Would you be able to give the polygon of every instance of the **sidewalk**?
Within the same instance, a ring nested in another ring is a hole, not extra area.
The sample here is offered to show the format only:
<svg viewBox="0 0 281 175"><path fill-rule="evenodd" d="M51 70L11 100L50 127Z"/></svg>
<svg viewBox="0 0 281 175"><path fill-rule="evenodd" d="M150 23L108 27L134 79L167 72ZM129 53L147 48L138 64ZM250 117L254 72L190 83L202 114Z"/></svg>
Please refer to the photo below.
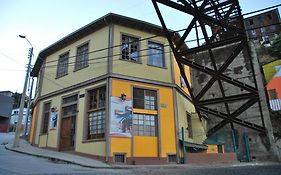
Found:
<svg viewBox="0 0 281 175"><path fill-rule="evenodd" d="M214 166L219 167L225 167L246 166L256 166L270 164L279 164L280 166L280 163L274 162L258 162L242 163L238 162L233 164L230 163L214 164L211 163L207 165L205 164L177 164L155 165L110 165L103 162L97 160L84 157L77 155L72 154L63 152L53 151L36 147L30 145L26 140L20 139L20 146L16 148L13 148L13 142L9 141L5 146L6 149L12 151L29 155L45 158L55 162L63 162L71 164L75 164L81 166L90 168L107 169L121 169L144 168L154 168L159 169L159 168L163 169L168 168L189 168L212 167Z"/></svg>
<svg viewBox="0 0 281 175"><path fill-rule="evenodd" d="M107 164L94 159L92 159L80 156L62 152L53 151L45 149L41 149L37 147L31 146L26 140L20 139L19 147L14 148L12 143L9 142L5 147L8 150L16 152L34 156L45 158L49 159L53 161L59 161L67 163L79 165L84 167L95 168L108 168L111 166Z"/></svg>

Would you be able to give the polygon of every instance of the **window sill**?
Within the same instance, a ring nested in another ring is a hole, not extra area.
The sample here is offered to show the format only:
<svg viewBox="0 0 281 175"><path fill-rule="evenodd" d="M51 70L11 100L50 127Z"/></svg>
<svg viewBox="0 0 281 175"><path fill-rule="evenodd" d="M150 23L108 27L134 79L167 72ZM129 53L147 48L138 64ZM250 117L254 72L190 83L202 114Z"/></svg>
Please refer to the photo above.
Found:
<svg viewBox="0 0 281 175"><path fill-rule="evenodd" d="M154 65L150 64L146 64L149 66L162 69L166 69L168 68L164 66L164 67Z"/></svg>
<svg viewBox="0 0 281 175"><path fill-rule="evenodd" d="M134 61L120 58L118 59L120 60L132 63L141 64L143 63L140 61Z"/></svg>
<svg viewBox="0 0 281 175"><path fill-rule="evenodd" d="M80 68L76 68L72 71L75 72L76 72L86 68L90 66L88 65Z"/></svg>
<svg viewBox="0 0 281 175"><path fill-rule="evenodd" d="M48 133L40 133L39 136L43 136L48 135Z"/></svg>
<svg viewBox="0 0 281 175"><path fill-rule="evenodd" d="M68 73L60 76L56 76L55 80L56 79L58 79L68 75Z"/></svg>
<svg viewBox="0 0 281 175"><path fill-rule="evenodd" d="M82 140L82 143L88 143L95 142L99 142L106 141L106 139L105 138L101 138L99 139L92 139L86 140Z"/></svg>

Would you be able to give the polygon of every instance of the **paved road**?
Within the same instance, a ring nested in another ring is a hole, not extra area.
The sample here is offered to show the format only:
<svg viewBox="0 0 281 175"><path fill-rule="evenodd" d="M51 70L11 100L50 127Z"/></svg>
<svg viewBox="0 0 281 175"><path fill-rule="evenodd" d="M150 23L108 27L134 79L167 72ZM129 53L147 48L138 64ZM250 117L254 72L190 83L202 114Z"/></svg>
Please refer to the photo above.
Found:
<svg viewBox="0 0 281 175"><path fill-rule="evenodd" d="M59 162L53 162L46 159L26 155L9 151L5 149L3 143L11 141L11 135L7 134L0 134L0 175L28 175L26 174L35 175L48 175L52 174L67 175L71 174L76 175L111 175L109 174L118 175L116 174L124 175L128 174L141 175L147 175L151 174L162 175L166 175L170 174L177 175L205 175L203 174L212 175L248 175L252 174L257 175L281 175L281 164L252 165L232 166L229 165L225 166L206 166L208 167L200 166L183 166L172 168L164 167L166 166L155 168L147 168L125 169L94 169L82 167L75 165L70 164L66 164Z"/></svg>

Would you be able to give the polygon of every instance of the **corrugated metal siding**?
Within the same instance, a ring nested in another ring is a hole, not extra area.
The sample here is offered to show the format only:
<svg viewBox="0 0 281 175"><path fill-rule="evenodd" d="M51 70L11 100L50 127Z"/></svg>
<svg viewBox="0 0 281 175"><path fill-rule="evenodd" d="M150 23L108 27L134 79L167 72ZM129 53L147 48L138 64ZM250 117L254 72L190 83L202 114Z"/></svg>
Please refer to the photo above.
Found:
<svg viewBox="0 0 281 175"><path fill-rule="evenodd" d="M281 111L281 99L275 99L273 100L269 100L270 106L270 108L274 111Z"/></svg>

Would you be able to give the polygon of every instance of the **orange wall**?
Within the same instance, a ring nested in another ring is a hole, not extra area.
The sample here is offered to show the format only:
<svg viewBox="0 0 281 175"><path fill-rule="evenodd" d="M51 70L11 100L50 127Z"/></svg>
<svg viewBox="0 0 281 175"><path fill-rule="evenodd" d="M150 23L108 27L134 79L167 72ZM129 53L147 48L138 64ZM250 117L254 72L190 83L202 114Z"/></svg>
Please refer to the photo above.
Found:
<svg viewBox="0 0 281 175"><path fill-rule="evenodd" d="M278 77L273 77L267 85L266 87L268 91L269 90L275 89L277 93L277 98L280 99L281 99L281 78L280 76Z"/></svg>
<svg viewBox="0 0 281 175"><path fill-rule="evenodd" d="M158 150L157 137L139 136L134 136L134 157L157 157L158 155Z"/></svg>
<svg viewBox="0 0 281 175"><path fill-rule="evenodd" d="M131 157L131 138L111 138L111 142L110 140L111 146L111 155L112 157L114 152L117 153L126 153L127 155L125 156L130 157Z"/></svg>
<svg viewBox="0 0 281 175"><path fill-rule="evenodd" d="M175 128L174 118L174 114L173 97L172 88L157 86L150 85L129 81L113 79L112 82L112 92L111 96L115 96L119 97L122 93L126 94L126 99L132 99L132 94L133 86L153 89L158 90L158 94L159 102L158 106L159 108L158 112L160 125L160 139L161 153L161 157L166 157L168 153L176 153ZM158 137L142 136L134 136L133 141L133 145L134 145L133 149L134 151L133 155L137 157L158 157ZM111 138L111 156L115 152L122 152L126 153L128 157L131 155L130 149L132 142L131 138L126 139L124 138ZM146 112L152 114L157 114L157 111L151 111L135 109L132 111L139 113Z"/></svg>
<svg viewBox="0 0 281 175"><path fill-rule="evenodd" d="M180 70L176 61L174 57L173 61L174 59L174 72L175 84L176 84L180 87L181 87L180 76ZM191 81L190 72L190 68L188 66L184 65L184 69L186 74L186 76L189 82L189 83L191 87ZM189 92L187 88L188 87L182 87L183 90L188 94L189 94Z"/></svg>

